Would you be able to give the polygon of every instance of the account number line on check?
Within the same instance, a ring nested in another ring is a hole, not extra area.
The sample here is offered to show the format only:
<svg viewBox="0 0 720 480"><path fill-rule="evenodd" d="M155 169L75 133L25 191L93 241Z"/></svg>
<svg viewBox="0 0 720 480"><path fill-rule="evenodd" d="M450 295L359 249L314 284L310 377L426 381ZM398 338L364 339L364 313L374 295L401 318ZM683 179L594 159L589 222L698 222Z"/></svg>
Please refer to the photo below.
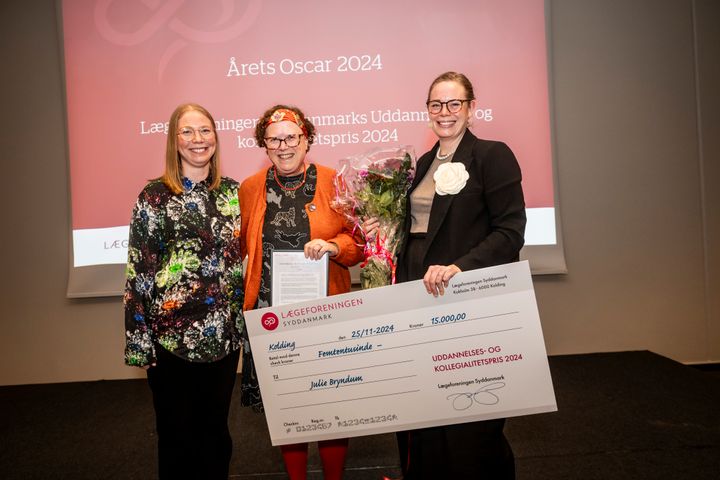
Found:
<svg viewBox="0 0 720 480"><path fill-rule="evenodd" d="M491 331L445 338L435 339L427 341L394 346L392 347L386 347L376 350L371 350L344 354L340 354L333 356L323 357L306 360L296 361L289 363L271 366L274 368L288 367L288 366L312 362L328 360L366 354L378 353L400 348L404 348L429 344L437 344L439 343L453 340L464 339L477 336L481 336L518 330L522 330L524 327L513 327L509 328Z"/></svg>
<svg viewBox="0 0 720 480"><path fill-rule="evenodd" d="M299 345L294 347L295 349L310 348L330 344L336 344L340 342L346 342L357 341L366 338L391 335L410 331L454 325L498 317L517 314L520 312L516 311L511 311L502 313L460 320L457 321L425 326L410 328L389 332L363 335L362 337L352 337L304 345ZM281 351L285 349L279 349L276 351Z"/></svg>

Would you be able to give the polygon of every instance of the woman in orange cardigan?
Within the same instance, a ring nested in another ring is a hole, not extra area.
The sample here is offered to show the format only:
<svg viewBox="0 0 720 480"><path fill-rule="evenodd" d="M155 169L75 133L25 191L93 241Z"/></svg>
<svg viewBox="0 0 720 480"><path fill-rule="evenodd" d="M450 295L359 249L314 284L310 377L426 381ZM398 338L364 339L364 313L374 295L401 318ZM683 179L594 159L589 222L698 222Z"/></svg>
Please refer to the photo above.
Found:
<svg viewBox="0 0 720 480"><path fill-rule="evenodd" d="M343 216L332 209L330 205L334 195L333 179L336 172L329 168L305 162L305 156L314 140L315 128L299 108L282 105L276 105L264 113L256 126L255 137L259 146L264 147L272 165L246 179L241 185L239 193L240 209L242 213L241 242L241 255L248 255L245 280L245 293L244 310L271 306L271 281L270 260L273 249L303 250L307 258L317 260L327 253L330 257L328 280L328 295L349 292L351 283L348 267L357 264L362 258L362 250ZM341 479L348 443L347 438L318 442L325 479ZM246 338L243 360L242 403L262 412L262 402ZM280 447L291 480L306 478L308 444L304 443Z"/></svg>

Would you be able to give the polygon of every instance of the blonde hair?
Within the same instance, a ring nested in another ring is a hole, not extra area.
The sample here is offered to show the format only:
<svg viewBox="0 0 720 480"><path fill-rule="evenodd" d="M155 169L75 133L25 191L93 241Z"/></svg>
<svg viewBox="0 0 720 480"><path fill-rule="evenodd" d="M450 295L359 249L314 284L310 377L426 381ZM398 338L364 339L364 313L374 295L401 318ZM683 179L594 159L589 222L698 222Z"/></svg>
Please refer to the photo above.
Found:
<svg viewBox="0 0 720 480"><path fill-rule="evenodd" d="M184 189L182 181L182 176L181 159L178 150L178 124L181 117L187 112L196 111L207 117L211 123L216 142L215 151L210 161L210 167L209 176L211 180L209 188L211 190L219 187L221 182L220 168L219 139L217 138L216 125L212 115L203 107L194 103L186 103L177 107L172 114L169 122L166 146L165 170L163 174L159 179L175 194L183 193Z"/></svg>
<svg viewBox="0 0 720 480"><path fill-rule="evenodd" d="M465 74L452 71L448 71L438 76L431 84L428 90L427 100L429 103L432 90L438 83L449 81L458 83L465 89L467 100L475 100L474 90L472 84Z"/></svg>

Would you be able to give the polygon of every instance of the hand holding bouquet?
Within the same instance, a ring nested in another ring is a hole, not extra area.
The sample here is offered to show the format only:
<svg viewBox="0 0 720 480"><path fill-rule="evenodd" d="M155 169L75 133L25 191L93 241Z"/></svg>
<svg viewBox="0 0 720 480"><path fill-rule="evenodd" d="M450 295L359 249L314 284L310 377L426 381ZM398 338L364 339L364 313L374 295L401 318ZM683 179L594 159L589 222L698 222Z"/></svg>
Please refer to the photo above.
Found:
<svg viewBox="0 0 720 480"><path fill-rule="evenodd" d="M402 226L405 218L407 193L415 174L415 156L411 146L403 146L395 148L378 149L365 154L354 156L340 161L338 173L335 179L336 197L333 207L348 218L355 228L362 232L360 226L366 218L376 218L379 224L375 238L366 238L364 249L365 260L361 265L361 285L362 289L394 284L395 260L396 249L401 242Z"/></svg>

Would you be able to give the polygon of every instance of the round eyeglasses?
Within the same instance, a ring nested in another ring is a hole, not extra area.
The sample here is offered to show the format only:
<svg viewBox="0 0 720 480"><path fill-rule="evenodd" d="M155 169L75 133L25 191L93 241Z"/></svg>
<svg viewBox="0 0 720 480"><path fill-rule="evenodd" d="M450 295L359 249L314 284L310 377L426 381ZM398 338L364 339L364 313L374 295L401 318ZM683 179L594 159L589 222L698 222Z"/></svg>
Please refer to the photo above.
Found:
<svg viewBox="0 0 720 480"><path fill-rule="evenodd" d="M279 149L282 143L285 143L286 147L290 148L298 146L301 138L305 134L290 134L283 138L273 137L265 137L264 141L266 148L273 150Z"/></svg>
<svg viewBox="0 0 720 480"><path fill-rule="evenodd" d="M197 133L204 139L208 139L214 136L215 131L208 127L203 127L196 129L189 127L184 127L178 131L178 135L184 139L184 140L189 141L193 139Z"/></svg>
<svg viewBox="0 0 720 480"><path fill-rule="evenodd" d="M449 113L456 113L460 111L464 102L470 102L471 100L452 99L444 102L433 100L426 103L429 113L433 114L437 114L441 113L444 105L445 105Z"/></svg>

